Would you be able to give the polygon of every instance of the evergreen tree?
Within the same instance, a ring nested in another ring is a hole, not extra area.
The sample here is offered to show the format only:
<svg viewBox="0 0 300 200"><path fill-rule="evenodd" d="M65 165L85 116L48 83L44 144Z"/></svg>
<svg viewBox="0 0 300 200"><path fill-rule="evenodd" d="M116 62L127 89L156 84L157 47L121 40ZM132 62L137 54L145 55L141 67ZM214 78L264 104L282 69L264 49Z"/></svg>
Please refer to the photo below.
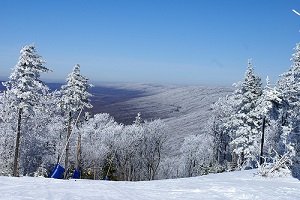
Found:
<svg viewBox="0 0 300 200"><path fill-rule="evenodd" d="M71 124L72 126L72 120L77 118L75 117L81 112L79 111L85 107L88 108L92 108L89 97L93 96L87 91L92 85L88 83L88 78L80 74L80 65L78 64L77 63L73 69L72 73L69 74L67 78L67 84L62 86L61 92L62 96L61 98L62 106L63 109L68 117L68 124L66 141L67 141L65 156L65 165L66 171L68 170L69 160L68 158L69 154L69 140L71 133L72 129Z"/></svg>
<svg viewBox="0 0 300 200"><path fill-rule="evenodd" d="M300 43L297 43L294 49L296 52L292 55L293 57L291 58L292 64L290 68L287 72L283 73L277 84L277 86L282 95L285 102L285 109L282 118L283 132L281 137L283 142L285 146L285 151L289 153L292 158L293 163L292 164L292 171L294 176L300 177L300 128L299 130L300 124L300 111L299 113L300 107Z"/></svg>
<svg viewBox="0 0 300 200"><path fill-rule="evenodd" d="M271 86L268 76L266 80L266 85L261 96L258 100L258 105L254 111L257 116L261 115L261 118L265 118L266 125L265 128L265 136L264 134L265 140L264 157L268 158L273 157L275 152L280 153L281 149L280 138L282 131L282 123L283 115L286 104L283 98L281 93L279 91L276 86Z"/></svg>
<svg viewBox="0 0 300 200"><path fill-rule="evenodd" d="M142 119L140 111L135 118L134 122L133 120L134 125L140 126L142 123Z"/></svg>
<svg viewBox="0 0 300 200"><path fill-rule="evenodd" d="M72 71L68 76L66 80L67 84L62 86L62 87L61 91L62 95L61 99L63 108L69 113L70 112L71 112L73 118L80 111L81 107L92 108L91 102L89 98L90 97L92 96L87 90L92 87L92 85L88 83L88 78L80 74L80 65L76 64Z"/></svg>
<svg viewBox="0 0 300 200"><path fill-rule="evenodd" d="M14 159L13 172L13 176L19 176L19 171L18 169L19 165L19 155L20 149L21 129L22 119L23 115L27 115L32 112L34 107L38 105L41 97L47 93L48 88L40 79L40 74L45 73L51 71L42 65L46 62L40 59L42 57L36 54L36 49L35 45L31 44L24 47L20 50L21 55L17 64L13 69L13 72L10 76L8 81L3 83L6 88L5 97L8 98L8 108L12 109L12 111L18 113L17 118L17 125L16 138Z"/></svg>
<svg viewBox="0 0 300 200"><path fill-rule="evenodd" d="M234 114L230 120L232 131L231 136L233 140L232 142L234 151L238 156L238 164L246 164L243 162L251 160L249 159L258 156L259 138L259 127L260 117L254 111L257 105L257 101L262 94L262 87L261 78L254 74L254 68L252 65L251 60L248 60L248 65L247 69L245 73L244 81L234 84L240 88L235 91L234 98L235 102Z"/></svg>

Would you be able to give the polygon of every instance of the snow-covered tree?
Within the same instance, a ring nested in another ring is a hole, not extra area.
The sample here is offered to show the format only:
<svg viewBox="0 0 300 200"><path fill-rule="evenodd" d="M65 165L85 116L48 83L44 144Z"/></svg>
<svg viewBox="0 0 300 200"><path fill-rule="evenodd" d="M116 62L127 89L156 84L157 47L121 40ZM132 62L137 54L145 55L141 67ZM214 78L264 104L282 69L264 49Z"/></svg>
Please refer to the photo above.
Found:
<svg viewBox="0 0 300 200"><path fill-rule="evenodd" d="M283 120L285 111L286 103L284 100L282 95L279 91L276 86L271 85L268 77L267 76L266 85L264 88L263 92L257 102L257 106L253 112L255 112L257 116L261 115L260 116L265 119L265 131L264 138L265 140L263 145L264 149L263 156L266 158L274 156L276 151L279 153L282 149L281 147L280 138L282 131L282 118Z"/></svg>
<svg viewBox="0 0 300 200"><path fill-rule="evenodd" d="M146 172L146 177L150 180L154 180L155 176L157 175L157 171L161 161L164 148L165 148L165 143L167 139L166 131L166 125L160 120L159 119L148 122L145 123L144 137L142 146L143 152L143 156L145 160Z"/></svg>
<svg viewBox="0 0 300 200"><path fill-rule="evenodd" d="M132 181L145 180L152 180L156 177L158 170L162 157L164 150L166 138L166 128L164 123L160 120L153 120L155 121L146 122L139 125L134 124L125 126L120 136L116 140L118 141L118 145L116 155L116 160L117 171L119 179L124 180Z"/></svg>
<svg viewBox="0 0 300 200"><path fill-rule="evenodd" d="M163 152L166 139L166 129L164 123L160 120L156 120L142 123L139 125L134 124L128 125L118 124L110 115L106 113L96 114L83 124L77 131L82 133L82 167L92 169L95 165L97 168L97 177L107 178L115 180L137 181L142 180L153 180L158 172L158 168L161 162Z"/></svg>
<svg viewBox="0 0 300 200"><path fill-rule="evenodd" d="M253 112L257 105L257 101L262 94L262 87L261 78L254 74L254 68L252 64L251 60L248 60L248 65L247 69L245 73L244 81L234 84L239 87L235 92L234 97L235 102L236 100L234 115L232 115L231 122L232 133L231 136L233 140L232 142L234 151L238 156L238 164L244 164L246 158L248 162L250 158L258 156L259 138L260 116L257 116L257 113Z"/></svg>
<svg viewBox="0 0 300 200"><path fill-rule="evenodd" d="M20 50L21 55L17 64L13 69L8 81L3 83L4 86L6 86L6 91L4 96L7 100L8 105L5 106L11 110L6 110L6 112L13 112L17 113L16 136L15 149L14 156L13 175L18 177L19 173L18 166L19 168L19 159L21 132L22 119L26 116L28 117L33 111L34 107L39 105L40 98L47 93L48 89L45 83L40 80L40 74L43 73L49 72L50 70L44 66L45 61L40 59L42 57L36 53L36 49L35 45L31 44L24 47Z"/></svg>
<svg viewBox="0 0 300 200"><path fill-rule="evenodd" d="M69 114L70 111L72 115L72 117L76 116L81 108L81 107L92 108L91 102L89 98L92 96L87 90L92 87L92 85L88 83L88 78L80 74L80 65L76 64L72 71L68 76L66 80L67 84L62 86L61 91L62 94L61 101L63 109Z"/></svg>
<svg viewBox="0 0 300 200"><path fill-rule="evenodd" d="M88 83L88 78L80 74L80 65L76 64L72 71L68 76L66 80L67 84L62 86L61 91L62 96L61 97L61 105L66 114L68 118L67 134L66 139L67 143L66 141L65 163L65 167L67 171L69 164L69 139L71 134L72 128L72 120L77 118L77 116L84 107L88 108L92 108L89 97L93 96L87 91L92 85Z"/></svg>
<svg viewBox="0 0 300 200"><path fill-rule="evenodd" d="M185 157L178 155L179 156L171 157L165 157L164 160L163 158L159 167L158 176L157 174L158 179L173 179L185 177L187 172L185 171L186 169Z"/></svg>
<svg viewBox="0 0 300 200"><path fill-rule="evenodd" d="M289 152L292 157L293 162L292 165L292 171L294 176L300 177L300 127L300 111L299 113L300 107L300 43L297 43L295 48L294 48L296 52L294 53L292 59L291 57L292 64L290 68L287 72L283 73L277 84L277 87L286 102L285 107L285 113L283 113L283 118L282 123L283 127L282 140L285 145L285 151Z"/></svg>
<svg viewBox="0 0 300 200"><path fill-rule="evenodd" d="M52 92L42 98L40 107L35 108L35 114L28 123L29 130L33 130L32 131L35 136L35 139L27 139L23 142L29 147L25 155L35 155L35 161L32 161L30 158L23 156L21 160L23 162L24 174L32 175L32 172L36 171L40 167L42 167L50 173L53 168L53 164L57 162L58 155L60 154L62 146L61 134L63 133L65 127L63 118L60 113L60 111L57 106L59 100L56 92ZM29 166L28 163L33 163Z"/></svg>
<svg viewBox="0 0 300 200"><path fill-rule="evenodd" d="M135 120L133 122L135 125L140 126L142 122L142 119L140 111L135 118Z"/></svg>
<svg viewBox="0 0 300 200"><path fill-rule="evenodd" d="M13 171L13 157L15 137L16 126L17 122L16 115L13 111L12 113L11 110L8 105L9 105L8 98L4 96L6 94L4 93L0 94L0 171L1 175L11 175Z"/></svg>
<svg viewBox="0 0 300 200"><path fill-rule="evenodd" d="M181 151L184 164L184 167L185 177L199 176L200 175L207 174L209 171L209 167L213 160L212 137L208 135L192 135L185 137L184 141L180 150Z"/></svg>
<svg viewBox="0 0 300 200"><path fill-rule="evenodd" d="M97 167L98 175L105 179L106 174L110 174L110 171L114 163L113 163L116 158L116 152L118 149L119 140L121 132L124 126L115 122L113 117L106 113L98 114L86 121L78 131L82 133L82 167L86 169L90 168ZM103 168L108 167L106 171Z"/></svg>
<svg viewBox="0 0 300 200"><path fill-rule="evenodd" d="M223 165L225 161L231 161L231 153L232 155L231 149L232 151L230 144L231 141L230 134L232 132L232 128L227 124L230 124L231 117L233 114L235 106L234 104L233 97L231 96L225 96L227 97L222 97L216 102L212 105L212 115L207 124L208 133L210 134L213 139L213 147L214 157L218 164L219 164Z"/></svg>
<svg viewBox="0 0 300 200"><path fill-rule="evenodd" d="M135 124L131 125L124 126L124 127L120 136L116 138L117 142L116 161L116 165L118 170L118 177L122 180L131 181L144 180L143 176L145 173L144 166L143 147L142 149L144 134L144 128L141 124L139 125Z"/></svg>

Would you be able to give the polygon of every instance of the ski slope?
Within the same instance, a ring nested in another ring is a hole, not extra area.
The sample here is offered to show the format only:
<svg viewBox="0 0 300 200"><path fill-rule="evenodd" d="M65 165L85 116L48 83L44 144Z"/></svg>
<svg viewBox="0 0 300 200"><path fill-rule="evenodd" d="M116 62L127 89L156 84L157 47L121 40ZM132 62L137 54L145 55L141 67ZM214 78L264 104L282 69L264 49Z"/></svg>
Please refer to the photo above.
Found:
<svg viewBox="0 0 300 200"><path fill-rule="evenodd" d="M248 171L228 172L220 174L213 174L205 176L189 178L162 180L142 182L118 182L98 180L61 180L46 178L23 177L19 178L11 177L0 177L0 199L12 200L19 199L75 199L116 200L159 200L180 199L199 200L214 199L218 200L235 199L259 199L270 200L279 199L300 200L300 181L291 177L277 178L265 178L253 175L257 170L250 170Z"/></svg>

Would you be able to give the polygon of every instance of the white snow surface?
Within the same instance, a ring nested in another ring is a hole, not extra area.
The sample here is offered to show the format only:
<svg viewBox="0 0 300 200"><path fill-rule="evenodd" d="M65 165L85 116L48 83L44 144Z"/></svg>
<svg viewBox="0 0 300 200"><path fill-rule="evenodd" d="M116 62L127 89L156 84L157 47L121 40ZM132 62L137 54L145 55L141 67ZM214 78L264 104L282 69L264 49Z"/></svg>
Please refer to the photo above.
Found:
<svg viewBox="0 0 300 200"><path fill-rule="evenodd" d="M0 177L0 199L12 200L19 199L79 199L116 200L120 199L125 200L152 200L185 199L194 200L218 199L222 200L231 199L259 199L270 200L279 199L300 200L300 180L290 177L265 178L255 175L256 170L249 170L247 171L229 172L190 178L174 179L150 181L138 182L134 182L114 181L73 179L67 180L61 180L49 178L22 177L18 178L14 177Z"/></svg>

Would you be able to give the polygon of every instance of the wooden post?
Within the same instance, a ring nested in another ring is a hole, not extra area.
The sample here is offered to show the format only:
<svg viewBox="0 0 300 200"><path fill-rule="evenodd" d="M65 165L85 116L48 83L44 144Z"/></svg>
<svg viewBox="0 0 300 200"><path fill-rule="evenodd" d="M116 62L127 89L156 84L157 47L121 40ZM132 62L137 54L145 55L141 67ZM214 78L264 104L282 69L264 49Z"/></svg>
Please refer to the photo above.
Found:
<svg viewBox="0 0 300 200"><path fill-rule="evenodd" d="M13 176L17 177L18 176L19 176L18 168L19 164L18 163L19 155L20 139L21 124L22 112L23 109L21 108L19 108L18 115L18 123L17 132L16 141L15 152L14 159L13 172Z"/></svg>
<svg viewBox="0 0 300 200"><path fill-rule="evenodd" d="M265 116L263 116L262 123L262 129L261 142L260 155L259 164L262 165L263 161L263 153L264 139L265 125Z"/></svg>

